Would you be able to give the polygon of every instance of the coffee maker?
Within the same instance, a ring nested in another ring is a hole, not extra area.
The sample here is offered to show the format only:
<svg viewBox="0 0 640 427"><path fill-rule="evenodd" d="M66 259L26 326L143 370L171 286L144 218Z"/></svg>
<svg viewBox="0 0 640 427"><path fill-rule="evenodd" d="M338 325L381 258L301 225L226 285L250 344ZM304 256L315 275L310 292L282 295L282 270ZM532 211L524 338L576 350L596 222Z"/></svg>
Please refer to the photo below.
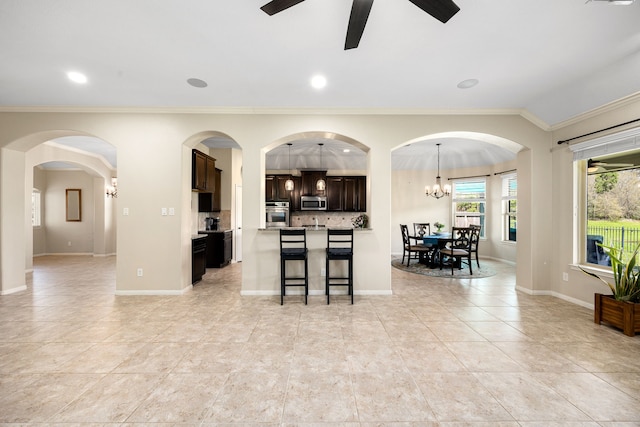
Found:
<svg viewBox="0 0 640 427"><path fill-rule="evenodd" d="M205 219L205 227L206 231L217 231L219 227L219 223L220 219L219 217L208 217L206 218Z"/></svg>

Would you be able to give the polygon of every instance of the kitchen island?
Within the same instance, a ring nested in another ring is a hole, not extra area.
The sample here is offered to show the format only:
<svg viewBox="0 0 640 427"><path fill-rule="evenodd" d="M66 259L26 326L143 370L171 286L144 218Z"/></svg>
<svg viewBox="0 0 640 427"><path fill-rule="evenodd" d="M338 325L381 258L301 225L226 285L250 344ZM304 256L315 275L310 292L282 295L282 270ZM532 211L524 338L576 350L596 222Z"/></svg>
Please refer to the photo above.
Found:
<svg viewBox="0 0 640 427"><path fill-rule="evenodd" d="M259 277L260 290L255 291L242 291L242 295L280 295L280 277L279 228L258 228L253 244L261 251L255 269L256 281ZM390 290L384 289L376 290L376 287L381 287L387 283L383 278L376 278L368 277L371 269L367 268L368 254L378 246L375 242L375 234L371 228L354 228L354 292L357 296L360 293L383 295L391 295ZM309 279L309 295L325 295L325 269L327 237L327 227L319 226L308 226L306 227L289 227L298 229L303 228L307 230L308 265ZM287 266L287 273L293 275L301 274L304 267L291 264ZM346 268L346 263L337 263L335 271L332 263L331 267L332 275L340 275L340 268ZM346 294L347 290L338 289L332 290L332 294ZM297 290L294 289L286 293L294 295ZM329 227L333 228L346 228L344 227Z"/></svg>

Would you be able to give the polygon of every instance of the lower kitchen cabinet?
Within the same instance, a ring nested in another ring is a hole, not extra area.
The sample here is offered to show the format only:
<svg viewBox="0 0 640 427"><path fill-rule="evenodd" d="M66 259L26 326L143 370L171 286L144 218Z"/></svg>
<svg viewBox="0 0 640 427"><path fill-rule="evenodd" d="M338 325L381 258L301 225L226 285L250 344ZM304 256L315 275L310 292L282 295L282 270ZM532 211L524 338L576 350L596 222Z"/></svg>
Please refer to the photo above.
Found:
<svg viewBox="0 0 640 427"><path fill-rule="evenodd" d="M206 268L218 268L226 266L230 261L232 257L232 237L233 233L230 229L225 231L202 231L199 233L207 235L206 262Z"/></svg>
<svg viewBox="0 0 640 427"><path fill-rule="evenodd" d="M207 243L207 239L206 235L201 237L196 237L192 238L192 284L196 283L202 280L202 278L206 271L206 261Z"/></svg>

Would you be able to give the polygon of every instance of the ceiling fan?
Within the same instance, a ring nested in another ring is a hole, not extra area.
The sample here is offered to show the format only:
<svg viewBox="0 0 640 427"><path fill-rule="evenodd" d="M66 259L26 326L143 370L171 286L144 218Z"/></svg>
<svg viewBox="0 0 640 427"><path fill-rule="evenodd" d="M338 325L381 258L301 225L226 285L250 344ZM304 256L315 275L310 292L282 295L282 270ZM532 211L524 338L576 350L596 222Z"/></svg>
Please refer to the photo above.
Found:
<svg viewBox="0 0 640 427"><path fill-rule="evenodd" d="M588 162L587 169L588 173L605 172L609 170L617 170L617 169L633 167L635 165L632 163L610 163L589 159Z"/></svg>
<svg viewBox="0 0 640 427"><path fill-rule="evenodd" d="M358 47L361 38L374 0L353 0L350 18L347 30L345 45L345 50L352 49ZM418 7L443 23L445 23L461 9L451 0L408 0ZM261 7L264 12L271 16L304 1L305 0L273 0Z"/></svg>

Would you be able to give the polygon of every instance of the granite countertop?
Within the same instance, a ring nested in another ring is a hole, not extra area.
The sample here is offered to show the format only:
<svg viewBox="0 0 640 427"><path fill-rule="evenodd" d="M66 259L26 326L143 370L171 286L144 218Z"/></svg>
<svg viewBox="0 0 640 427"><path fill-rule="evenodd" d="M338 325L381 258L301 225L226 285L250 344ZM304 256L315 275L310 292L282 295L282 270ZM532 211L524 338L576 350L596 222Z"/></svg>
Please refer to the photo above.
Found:
<svg viewBox="0 0 640 427"><path fill-rule="evenodd" d="M227 229L225 230L199 230L198 233L202 235L203 234L222 233L233 231L231 229Z"/></svg>
<svg viewBox="0 0 640 427"><path fill-rule="evenodd" d="M272 231L276 232L283 228L298 229L305 229L314 232L318 231L322 232L327 230L327 228L338 229L351 229L351 227L334 227L318 226L320 227L312 226L302 226L300 227L279 227L259 228L258 231ZM354 232L365 231L371 231L373 228L353 228Z"/></svg>
<svg viewBox="0 0 640 427"><path fill-rule="evenodd" d="M192 235L191 238L192 240L206 238L206 236L202 234L194 234L196 235Z"/></svg>

